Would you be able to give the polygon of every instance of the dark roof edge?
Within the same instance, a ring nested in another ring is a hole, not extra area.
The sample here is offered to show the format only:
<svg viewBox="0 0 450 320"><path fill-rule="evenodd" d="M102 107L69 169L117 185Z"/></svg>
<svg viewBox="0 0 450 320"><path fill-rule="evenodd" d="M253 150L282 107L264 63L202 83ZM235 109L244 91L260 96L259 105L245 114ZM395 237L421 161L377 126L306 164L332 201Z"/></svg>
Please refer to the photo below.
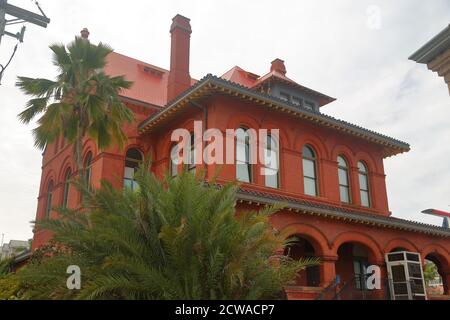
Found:
<svg viewBox="0 0 450 320"><path fill-rule="evenodd" d="M304 204L300 202L272 198L272 197L253 195L240 189L237 194L237 198L246 201L267 203L265 204L286 203L287 208L305 212L310 212L332 218L343 218L347 220L367 224L375 224L397 229L403 229L414 232L426 233L444 237L450 237L450 229L436 226L429 224L397 218L365 213L361 212L339 211L337 207L334 211L331 207L324 206L318 207L312 205Z"/></svg>
<svg viewBox="0 0 450 320"><path fill-rule="evenodd" d="M122 102L127 102L134 105L140 106L157 109L161 109L164 107L150 103L140 100L133 98L131 98L121 94L119 94L119 97L124 101Z"/></svg>
<svg viewBox="0 0 450 320"><path fill-rule="evenodd" d="M409 151L410 147L407 143L359 126L350 123L319 112L296 106L292 104L275 97L260 93L236 83L220 78L211 74L208 74L203 78L184 92L168 103L166 107L148 118L139 124L139 130L144 129L149 123L157 118L164 113L168 111L178 103L194 92L209 84L214 83L227 87L231 89L240 91L245 94L257 98L275 103L285 108L298 113L299 112L314 118L316 118L338 126L344 129L363 135L369 136L376 140L382 140L404 151Z"/></svg>
<svg viewBox="0 0 450 320"><path fill-rule="evenodd" d="M418 63L422 63L427 64L434 59L440 54L444 52L446 49L450 48L450 23L446 28L439 33L426 43L409 57L408 59L415 61Z"/></svg>
<svg viewBox="0 0 450 320"><path fill-rule="evenodd" d="M30 258L32 253L31 249L28 249L21 252L17 255L14 258L14 263L19 263L26 260Z"/></svg>
<svg viewBox="0 0 450 320"><path fill-rule="evenodd" d="M264 83L270 80L279 81L283 83L285 83L293 87L295 87L305 91L309 94L316 96L326 101L326 103L321 103L320 106L321 107L330 103L336 100L336 98L327 95L318 91L314 90L310 88L297 83L293 81L289 81L286 79L281 78L275 75L271 75L271 76L265 79L252 88L257 88L261 86Z"/></svg>
<svg viewBox="0 0 450 320"><path fill-rule="evenodd" d="M403 229L414 232L426 233L446 237L450 237L450 229L424 223L392 217L388 217L360 212L340 211L330 206L316 206L303 203L299 201L279 199L267 196L255 195L240 189L237 194L237 198L245 201L258 202L269 204L281 203L286 203L288 208L304 212L310 212L332 218L343 218L347 220L367 224L375 224L397 229Z"/></svg>

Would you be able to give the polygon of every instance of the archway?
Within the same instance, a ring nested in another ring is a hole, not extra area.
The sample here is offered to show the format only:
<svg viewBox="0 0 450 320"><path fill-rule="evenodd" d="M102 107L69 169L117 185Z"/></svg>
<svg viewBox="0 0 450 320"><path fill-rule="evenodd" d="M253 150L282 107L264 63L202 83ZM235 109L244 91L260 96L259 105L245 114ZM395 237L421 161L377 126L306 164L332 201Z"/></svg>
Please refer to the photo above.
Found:
<svg viewBox="0 0 450 320"><path fill-rule="evenodd" d="M375 254L372 252L370 247L358 242L344 242L338 247L337 252L338 258L335 265L336 267L336 275L339 280L341 289L339 295L340 299L348 299L352 300L365 299L370 299L373 294L373 290L367 286L367 279L373 274L368 270L369 266L373 264Z"/></svg>
<svg viewBox="0 0 450 320"><path fill-rule="evenodd" d="M284 255L285 255L295 260L298 260L302 258L306 258L317 257L318 254L314 248L313 244L301 235L296 234L288 238L284 250ZM298 272L298 275L296 279L296 285L301 286L316 287L320 286L321 279L320 270L319 266L314 266L305 269Z"/></svg>
<svg viewBox="0 0 450 320"><path fill-rule="evenodd" d="M423 258L425 263L423 267L424 277L427 293L429 296L436 295L441 295L449 293L449 284L445 275L445 262L442 257L435 253L430 253Z"/></svg>

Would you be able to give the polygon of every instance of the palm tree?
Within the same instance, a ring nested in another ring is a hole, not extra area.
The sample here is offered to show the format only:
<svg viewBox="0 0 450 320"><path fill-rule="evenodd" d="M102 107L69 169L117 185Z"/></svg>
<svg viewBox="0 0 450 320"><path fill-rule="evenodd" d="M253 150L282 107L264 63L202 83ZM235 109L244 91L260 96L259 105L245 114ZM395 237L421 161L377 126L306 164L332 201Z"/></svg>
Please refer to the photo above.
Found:
<svg viewBox="0 0 450 320"><path fill-rule="evenodd" d="M149 164L145 163L138 171L135 178L140 187L134 191L128 189L116 190L107 182L102 182L101 188L94 190L83 187L83 196L86 200L86 207L81 211L59 208L60 219L36 222L40 227L52 231L54 235L50 253L38 254L31 262L17 273L25 292L22 298L87 299L258 299L279 298L283 286L294 280L299 270L318 263L315 259L295 261L285 257L273 257L274 249L283 245L284 235L273 229L268 222L269 215L280 207L267 207L257 212L236 212L235 208L237 185L230 184L217 188L188 173L183 173L174 178L167 176L162 182L149 172ZM78 265L81 270L81 290L68 290L66 286L66 268L70 265Z"/></svg>
<svg viewBox="0 0 450 320"><path fill-rule="evenodd" d="M126 122L132 122L133 114L121 101L119 97L120 91L130 87L132 83L125 80L123 76L110 77L104 73L103 69L106 64L106 57L113 51L109 46L104 44L93 45L86 39L77 36L74 41L66 47L62 44L54 44L49 47L53 52L53 63L58 69L59 73L54 81L41 78L18 77L17 86L26 94L34 98L28 101L25 109L18 116L21 121L27 124L39 115L42 115L37 121L37 126L33 131L35 147L43 149L62 135L73 147L73 154L79 174L83 172L82 149L83 138L89 137L93 139L101 149L108 147L114 139L120 147L127 140L121 126Z"/></svg>

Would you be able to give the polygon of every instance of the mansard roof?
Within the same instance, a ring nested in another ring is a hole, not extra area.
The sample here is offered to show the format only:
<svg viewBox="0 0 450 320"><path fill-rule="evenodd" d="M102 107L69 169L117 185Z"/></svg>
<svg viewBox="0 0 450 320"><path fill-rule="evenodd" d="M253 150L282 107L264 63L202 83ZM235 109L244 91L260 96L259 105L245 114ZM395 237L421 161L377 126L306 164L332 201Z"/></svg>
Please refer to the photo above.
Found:
<svg viewBox="0 0 450 320"><path fill-rule="evenodd" d="M385 151L383 156L392 156L396 154L409 151L410 147L407 143L333 117L320 112L297 106L273 96L260 92L230 81L208 74L194 85L171 101L168 102L165 108L154 114L140 124L139 129L140 133L144 133L151 130L175 116L181 111L197 100L215 94L223 94L252 102L258 105L272 108L274 110L288 114L293 117L298 118L354 136L379 145L383 146Z"/></svg>

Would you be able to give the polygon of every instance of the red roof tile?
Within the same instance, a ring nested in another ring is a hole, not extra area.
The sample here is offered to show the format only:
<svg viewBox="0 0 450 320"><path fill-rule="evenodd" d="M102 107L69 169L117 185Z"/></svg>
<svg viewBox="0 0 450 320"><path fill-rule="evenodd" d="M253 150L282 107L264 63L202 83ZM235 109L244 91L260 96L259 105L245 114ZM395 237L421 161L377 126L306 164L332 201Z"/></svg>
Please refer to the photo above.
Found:
<svg viewBox="0 0 450 320"><path fill-rule="evenodd" d="M121 95L126 97L132 99L159 106L163 106L166 104L167 94L168 70L149 64L115 52L113 52L107 57L108 63L105 69L106 73L112 76L124 75L126 79L133 82L132 87L122 92ZM191 79L192 84L196 84L197 80Z"/></svg>
<svg viewBox="0 0 450 320"><path fill-rule="evenodd" d="M104 71L111 76L124 75L127 80L133 81L133 86L129 89L122 92L121 95L126 97L132 99L159 106L165 106L167 102L167 86L169 71L167 70L121 54L114 52L108 56L108 63ZM236 65L220 77L248 88L256 88L263 83L271 79L284 82L305 91L318 97L321 106L335 100L334 99L318 92L303 86L292 80L276 70L274 70L261 77L243 69ZM195 84L197 80L191 78L191 85Z"/></svg>
<svg viewBox="0 0 450 320"><path fill-rule="evenodd" d="M220 77L222 78L229 81L234 82L239 84L250 88L254 86L259 76L244 70L238 66L235 66Z"/></svg>

